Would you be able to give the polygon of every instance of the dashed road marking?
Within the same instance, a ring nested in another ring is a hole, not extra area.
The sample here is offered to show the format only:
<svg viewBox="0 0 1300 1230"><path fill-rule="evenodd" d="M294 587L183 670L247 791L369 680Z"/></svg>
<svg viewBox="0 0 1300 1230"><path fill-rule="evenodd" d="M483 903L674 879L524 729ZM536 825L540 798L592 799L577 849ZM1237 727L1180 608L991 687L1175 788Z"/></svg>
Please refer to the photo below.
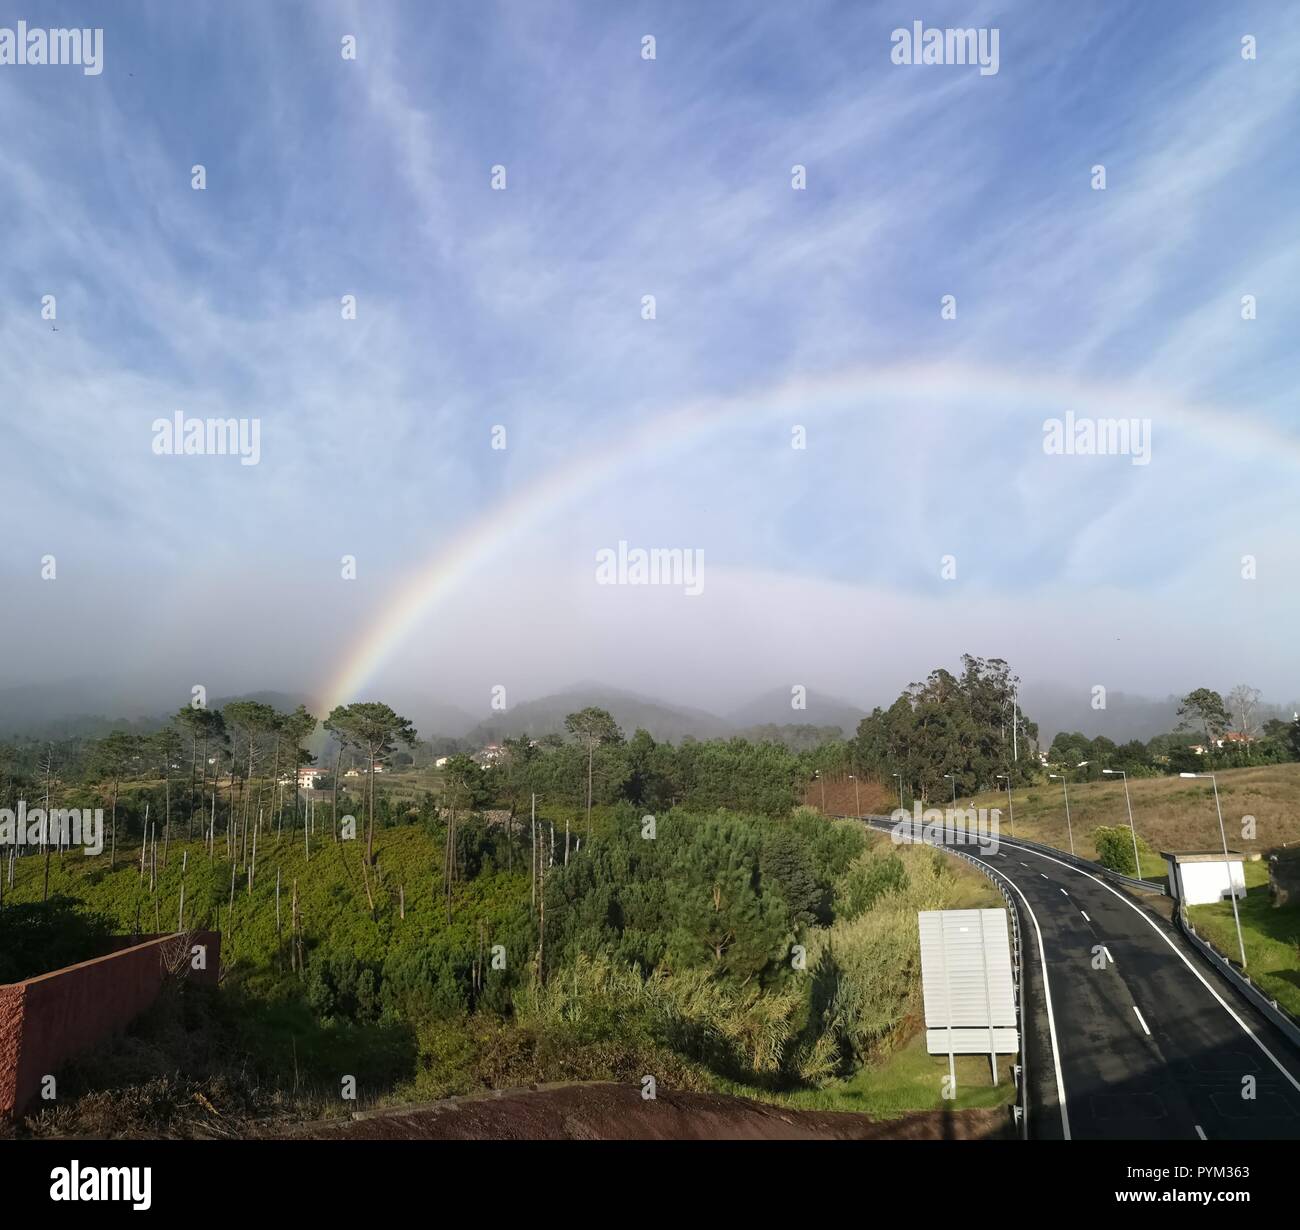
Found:
<svg viewBox="0 0 1300 1230"><path fill-rule="evenodd" d="M1200 1125L1195 1125L1195 1130L1199 1138L1203 1141L1207 1140L1206 1134Z"/></svg>
<svg viewBox="0 0 1300 1230"><path fill-rule="evenodd" d="M1214 988L1188 957L1135 902L1097 876L1049 855L1038 853L1037 857L1056 863L1067 870L1072 870L1097 884L1133 910L1169 948L1212 997L1270 1061L1296 1091L1300 1093L1300 1082L1265 1044L1257 1034Z"/></svg>
<svg viewBox="0 0 1300 1230"><path fill-rule="evenodd" d="M1081 910L1080 912L1083 917L1087 922L1091 922L1090 918L1086 912Z"/></svg>
<svg viewBox="0 0 1300 1230"><path fill-rule="evenodd" d="M1140 1011L1135 1004L1133 1008L1138 1020L1147 1036L1150 1036L1151 1032Z"/></svg>

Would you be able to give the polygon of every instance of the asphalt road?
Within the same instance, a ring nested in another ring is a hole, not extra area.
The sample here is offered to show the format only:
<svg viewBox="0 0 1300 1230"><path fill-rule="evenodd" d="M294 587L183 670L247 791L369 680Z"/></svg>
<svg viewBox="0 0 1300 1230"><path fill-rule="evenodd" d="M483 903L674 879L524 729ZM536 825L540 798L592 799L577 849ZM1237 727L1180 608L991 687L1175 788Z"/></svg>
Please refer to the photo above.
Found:
<svg viewBox="0 0 1300 1230"><path fill-rule="evenodd" d="M1025 918L1024 937L1027 949L1027 1060L1030 1071L1030 1134L1039 1139L1300 1139L1300 1052L1244 1001L1185 943L1178 931L1122 889L1062 861L1003 841L998 853L985 858L972 846L959 847L1013 884Z"/></svg>

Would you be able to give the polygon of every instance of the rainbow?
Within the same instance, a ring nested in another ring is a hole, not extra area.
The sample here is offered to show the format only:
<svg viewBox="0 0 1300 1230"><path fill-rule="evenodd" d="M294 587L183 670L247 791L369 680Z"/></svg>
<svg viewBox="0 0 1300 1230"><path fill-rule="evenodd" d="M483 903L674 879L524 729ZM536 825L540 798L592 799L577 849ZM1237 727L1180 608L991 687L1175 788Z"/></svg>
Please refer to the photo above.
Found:
<svg viewBox="0 0 1300 1230"><path fill-rule="evenodd" d="M326 688L322 712L359 699L372 680L444 598L474 570L524 532L553 517L631 465L663 456L730 426L752 427L755 422L785 417L791 424L851 410L861 412L865 402L978 400L1003 407L1013 403L1050 407L1053 414L1068 406L1083 407L1099 417L1153 418L1207 438L1217 452L1228 449L1275 460L1288 454L1300 465L1300 439L1242 413L1186 403L1141 387L1103 385L1012 374L997 369L947 364L849 370L826 377L793 379L759 395L704 399L678 406L532 480L487 513L470 523L415 570L343 655L339 669Z"/></svg>

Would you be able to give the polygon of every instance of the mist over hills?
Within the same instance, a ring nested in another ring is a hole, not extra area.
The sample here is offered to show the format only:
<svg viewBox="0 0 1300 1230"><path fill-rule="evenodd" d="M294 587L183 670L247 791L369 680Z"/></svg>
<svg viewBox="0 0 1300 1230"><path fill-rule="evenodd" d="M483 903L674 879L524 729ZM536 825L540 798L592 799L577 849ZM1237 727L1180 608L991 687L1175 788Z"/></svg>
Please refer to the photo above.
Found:
<svg viewBox="0 0 1300 1230"><path fill-rule="evenodd" d="M592 682L522 703L477 723L465 731L447 732L472 743L500 742L502 738L524 734L533 737L555 732L564 733L564 716L590 705L607 709L627 735L639 728L645 729L658 741L678 742L687 737L702 739L721 737L735 732L731 723L706 711L673 704Z"/></svg>
<svg viewBox="0 0 1300 1230"><path fill-rule="evenodd" d="M1038 723L1040 741L1044 749L1048 748L1056 734L1062 732L1079 732L1090 738L1104 736L1119 744L1135 739L1145 742L1157 735L1174 731L1179 725L1178 709L1181 698L1174 696L1158 699L1115 691L1107 692L1104 709L1094 709L1091 688L1072 688L1047 684L1024 684L1020 692L1023 709L1029 719ZM1294 703L1285 704L1262 702L1256 716L1261 722L1274 717L1289 719L1296 707Z"/></svg>
<svg viewBox="0 0 1300 1230"><path fill-rule="evenodd" d="M792 693L790 688L775 688L727 714L727 720L733 727L741 729L767 725L807 724L821 727L828 726L839 727L847 734L852 734L868 710L845 700L810 689L803 698L804 708L794 709Z"/></svg>
<svg viewBox="0 0 1300 1230"><path fill-rule="evenodd" d="M864 707L842 698L809 690L804 709L792 709L790 689L779 687L764 691L749 702L720 714L592 681L517 703L503 712L477 715L457 705L418 695L392 697L393 705L413 720L422 741L455 742L468 750L522 734L535 738L550 733L563 733L565 715L590 705L607 709L628 736L641 727L661 742L728 737L775 738L799 749L837 731L851 737L860 721L876 704L885 709L896 697L883 697ZM49 685L25 685L0 689L0 738L99 738L116 728L148 733L164 723L188 698L151 691L133 704L123 704L102 680L80 679ZM1020 695L1025 714L1038 724L1041 744L1046 749L1057 733L1077 731L1091 738L1103 735L1120 744L1132 739L1146 740L1177 728L1179 697L1154 698L1114 691L1107 695L1105 709L1094 709L1091 689L1039 682L1022 684ZM286 690L208 696L208 705L219 708L234 699L260 701L286 712L302 704L323 719L326 715L308 694ZM1290 718L1300 703L1261 702L1258 718ZM328 737L319 729L311 745L318 752Z"/></svg>

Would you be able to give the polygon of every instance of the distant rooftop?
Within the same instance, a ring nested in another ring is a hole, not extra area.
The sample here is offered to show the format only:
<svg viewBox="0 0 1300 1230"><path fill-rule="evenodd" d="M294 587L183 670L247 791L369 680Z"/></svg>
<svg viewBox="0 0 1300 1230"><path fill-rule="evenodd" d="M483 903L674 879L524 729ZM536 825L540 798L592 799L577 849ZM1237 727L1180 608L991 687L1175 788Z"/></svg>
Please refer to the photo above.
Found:
<svg viewBox="0 0 1300 1230"><path fill-rule="evenodd" d="M1225 858L1224 851L1211 851L1160 852L1162 858L1168 859L1178 863L1211 862L1222 862ZM1243 853L1229 850L1227 856L1228 861L1245 861L1248 856Z"/></svg>

